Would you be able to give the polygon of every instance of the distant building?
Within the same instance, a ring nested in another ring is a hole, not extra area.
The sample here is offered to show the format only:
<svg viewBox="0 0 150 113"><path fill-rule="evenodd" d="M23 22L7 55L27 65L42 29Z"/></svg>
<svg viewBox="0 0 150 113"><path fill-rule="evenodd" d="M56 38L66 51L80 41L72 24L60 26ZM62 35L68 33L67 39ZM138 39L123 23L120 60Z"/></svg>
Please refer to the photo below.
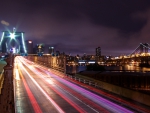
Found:
<svg viewBox="0 0 150 113"><path fill-rule="evenodd" d="M33 42L30 40L26 40L26 46L28 55L29 54L33 54Z"/></svg>
<svg viewBox="0 0 150 113"><path fill-rule="evenodd" d="M99 47L96 48L95 60L98 62L100 60L101 54L101 48Z"/></svg>
<svg viewBox="0 0 150 113"><path fill-rule="evenodd" d="M44 53L44 44L37 44L35 48L37 54L38 53Z"/></svg>
<svg viewBox="0 0 150 113"><path fill-rule="evenodd" d="M54 47L49 47L49 54L54 55Z"/></svg>
<svg viewBox="0 0 150 113"><path fill-rule="evenodd" d="M96 49L96 56L101 56L101 49L102 48L98 47Z"/></svg>
<svg viewBox="0 0 150 113"><path fill-rule="evenodd" d="M85 52L82 57L82 60L86 60L87 56Z"/></svg>

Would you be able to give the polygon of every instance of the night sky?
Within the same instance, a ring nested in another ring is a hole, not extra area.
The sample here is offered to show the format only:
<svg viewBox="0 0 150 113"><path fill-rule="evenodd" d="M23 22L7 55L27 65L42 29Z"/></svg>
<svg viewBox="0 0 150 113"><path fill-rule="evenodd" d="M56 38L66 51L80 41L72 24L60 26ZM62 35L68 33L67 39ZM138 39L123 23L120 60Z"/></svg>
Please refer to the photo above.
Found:
<svg viewBox="0 0 150 113"><path fill-rule="evenodd" d="M91 54L95 55L95 48L99 46L101 47L102 55L113 55L111 56L127 55L131 53L140 43L150 43L150 0L1 0L0 7L0 20L1 22L0 27L0 31L11 30L16 27L17 31L25 32L25 40L33 40L34 44L40 43L44 43L46 47L49 46L54 46L56 51L58 50L67 54L71 53L73 55L79 54L80 55L87 54Z"/></svg>

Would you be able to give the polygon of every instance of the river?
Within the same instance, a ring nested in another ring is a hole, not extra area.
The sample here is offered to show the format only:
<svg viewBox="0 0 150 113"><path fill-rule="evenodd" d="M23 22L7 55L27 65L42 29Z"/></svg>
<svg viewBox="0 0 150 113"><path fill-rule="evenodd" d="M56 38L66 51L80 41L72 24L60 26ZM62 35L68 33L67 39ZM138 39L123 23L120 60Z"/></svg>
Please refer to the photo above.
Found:
<svg viewBox="0 0 150 113"><path fill-rule="evenodd" d="M106 71L125 71L140 72L150 72L150 68L143 67L133 66L127 65L125 66L105 66ZM74 65L72 66L68 66L66 67L67 73L77 73L81 71L85 71L86 70L86 66L78 66Z"/></svg>

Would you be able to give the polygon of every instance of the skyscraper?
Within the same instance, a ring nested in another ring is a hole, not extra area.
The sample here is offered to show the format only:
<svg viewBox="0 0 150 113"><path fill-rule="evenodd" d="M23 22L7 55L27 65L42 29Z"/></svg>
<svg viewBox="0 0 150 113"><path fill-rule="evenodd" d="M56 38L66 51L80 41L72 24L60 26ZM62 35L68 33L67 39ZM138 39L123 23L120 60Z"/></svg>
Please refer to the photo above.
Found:
<svg viewBox="0 0 150 113"><path fill-rule="evenodd" d="M54 53L54 47L49 47L49 54L53 55Z"/></svg>
<svg viewBox="0 0 150 113"><path fill-rule="evenodd" d="M96 49L96 56L101 56L101 49L102 48L98 47Z"/></svg>
<svg viewBox="0 0 150 113"><path fill-rule="evenodd" d="M29 54L33 54L33 42L30 40L26 40L26 46L28 55Z"/></svg>

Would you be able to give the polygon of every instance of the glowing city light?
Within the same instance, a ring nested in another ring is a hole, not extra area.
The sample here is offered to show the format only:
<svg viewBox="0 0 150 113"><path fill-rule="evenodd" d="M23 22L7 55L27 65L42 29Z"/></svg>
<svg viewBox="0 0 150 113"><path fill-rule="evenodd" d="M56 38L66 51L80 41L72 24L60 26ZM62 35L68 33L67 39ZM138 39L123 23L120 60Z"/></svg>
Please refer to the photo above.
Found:
<svg viewBox="0 0 150 113"><path fill-rule="evenodd" d="M95 61L90 61L87 63L95 63Z"/></svg>
<svg viewBox="0 0 150 113"><path fill-rule="evenodd" d="M32 43L32 41L28 41L28 43Z"/></svg>
<svg viewBox="0 0 150 113"><path fill-rule="evenodd" d="M80 63L86 63L83 61L79 61L81 62L77 62Z"/></svg>
<svg viewBox="0 0 150 113"><path fill-rule="evenodd" d="M16 53L16 48L12 48L13 53Z"/></svg>

